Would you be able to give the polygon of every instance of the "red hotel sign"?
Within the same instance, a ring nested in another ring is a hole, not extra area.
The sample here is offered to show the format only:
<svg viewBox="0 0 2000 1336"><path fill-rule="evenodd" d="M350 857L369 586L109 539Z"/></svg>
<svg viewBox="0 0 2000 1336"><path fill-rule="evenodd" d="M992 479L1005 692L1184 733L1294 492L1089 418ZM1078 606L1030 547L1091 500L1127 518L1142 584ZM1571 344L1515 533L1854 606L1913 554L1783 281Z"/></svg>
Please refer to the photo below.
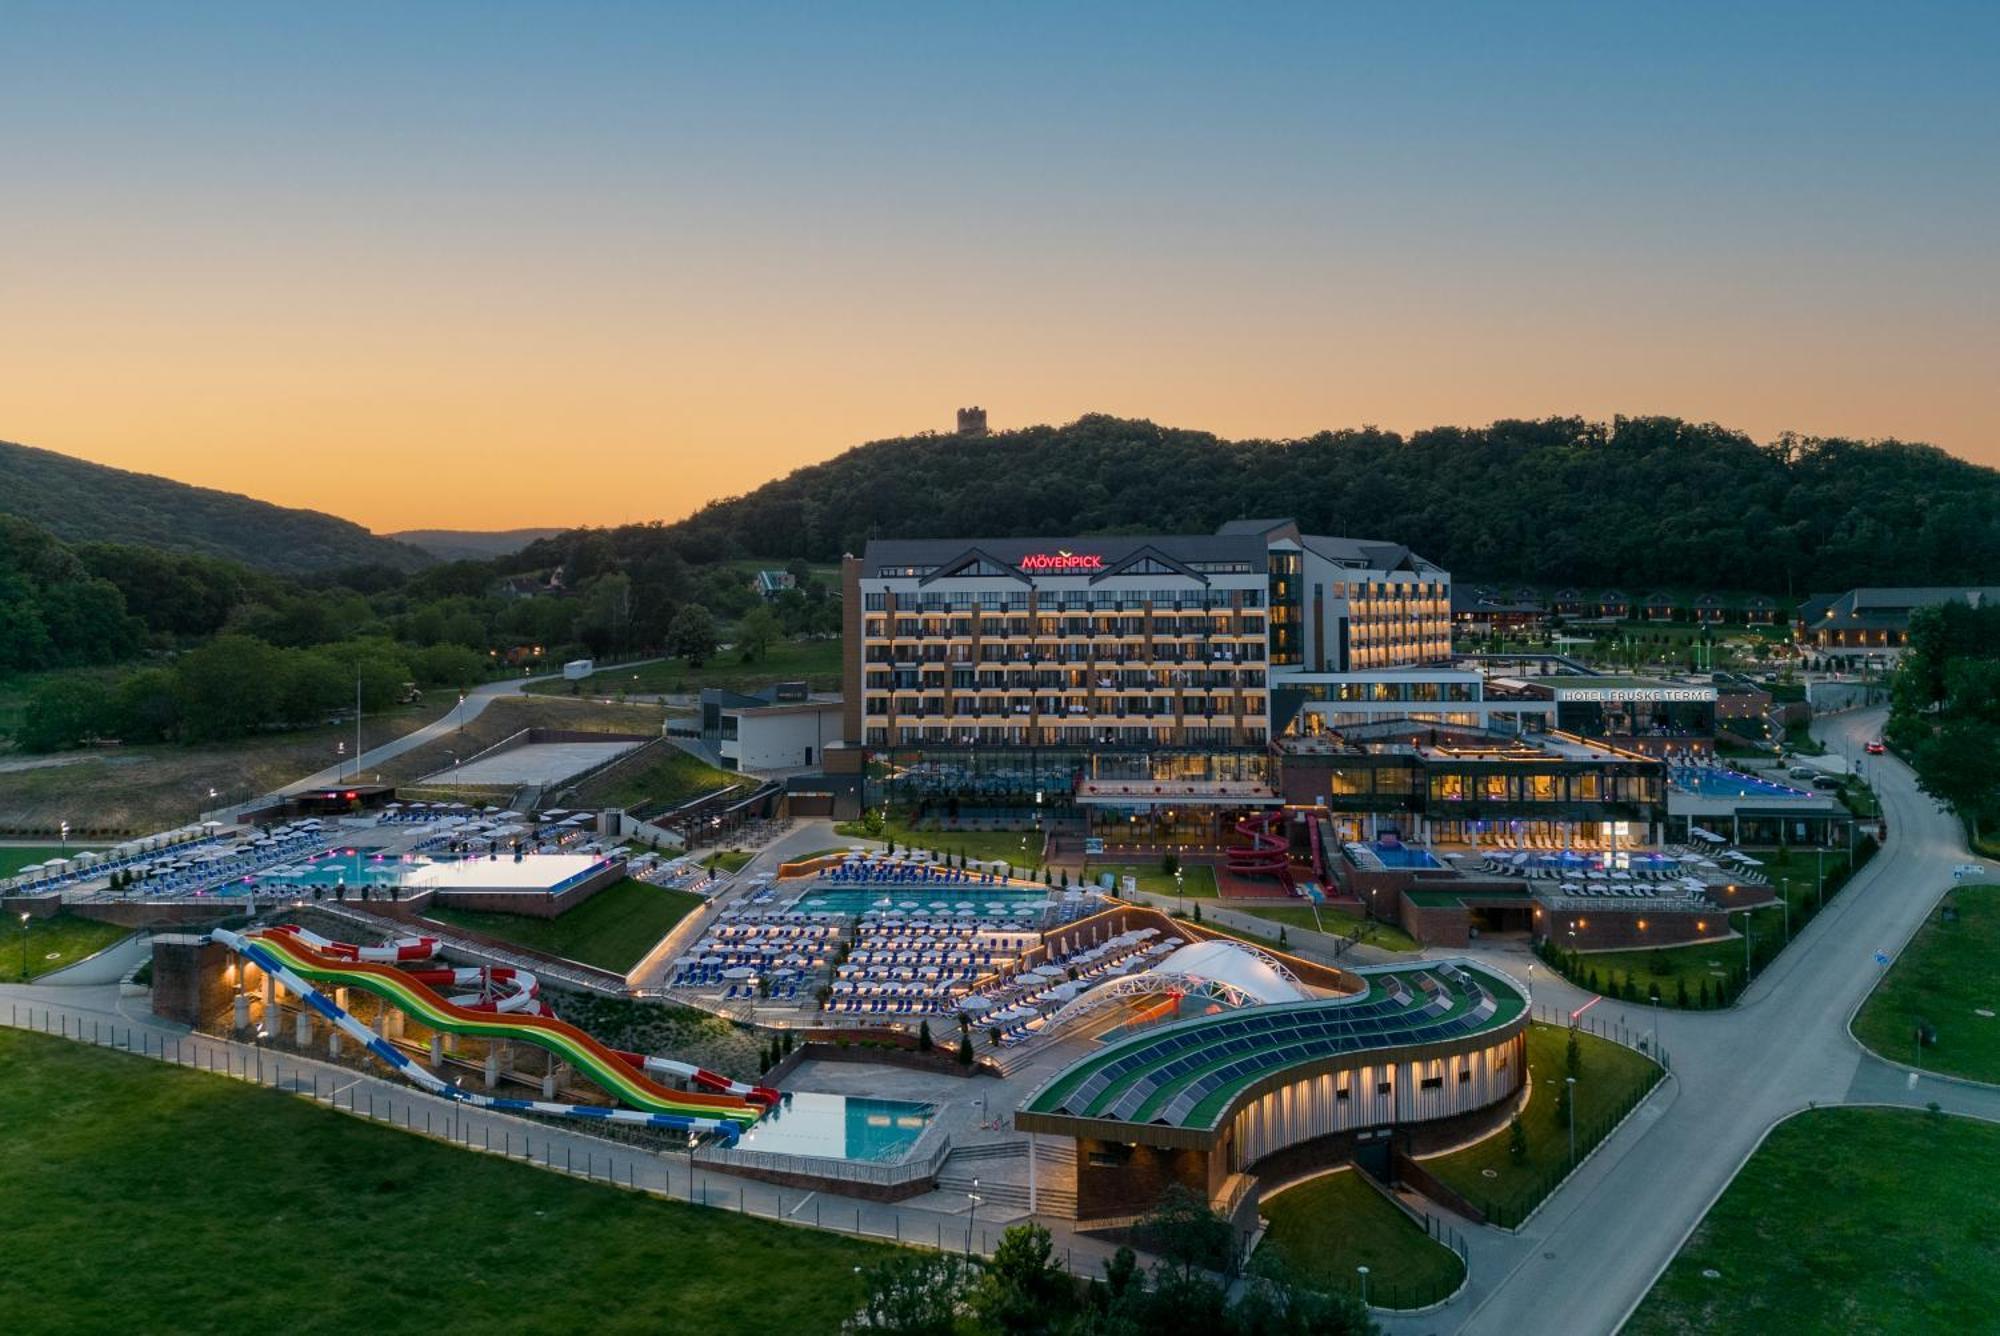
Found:
<svg viewBox="0 0 2000 1336"><path fill-rule="evenodd" d="M1101 554L1079 554L1063 550L1057 552L1029 554L1020 559L1019 568L1027 572L1060 573L1099 571L1104 568L1104 560Z"/></svg>

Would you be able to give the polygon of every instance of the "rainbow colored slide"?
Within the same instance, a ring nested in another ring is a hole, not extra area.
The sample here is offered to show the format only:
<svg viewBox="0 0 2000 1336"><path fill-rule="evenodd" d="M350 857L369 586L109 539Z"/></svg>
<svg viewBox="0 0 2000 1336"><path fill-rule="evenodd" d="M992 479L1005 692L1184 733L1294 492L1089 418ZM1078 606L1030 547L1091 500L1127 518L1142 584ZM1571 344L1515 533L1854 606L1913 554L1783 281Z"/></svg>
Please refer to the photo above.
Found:
<svg viewBox="0 0 2000 1336"><path fill-rule="evenodd" d="M661 1086L642 1073L639 1063L552 1016L471 1009L449 1001L406 973L375 962L340 958L314 949L298 933L279 927L240 933L216 928L209 935L275 977L311 1008L415 1084L435 1094L481 1107L657 1126L716 1136L733 1144L743 1128L755 1123L778 1092L746 1086L749 1096L706 1090L680 1091ZM370 991L436 1031L533 1043L553 1051L630 1108L511 1099L475 1094L444 1080L376 1034L320 991L314 984L356 987ZM706 1071L715 1083L739 1085Z"/></svg>

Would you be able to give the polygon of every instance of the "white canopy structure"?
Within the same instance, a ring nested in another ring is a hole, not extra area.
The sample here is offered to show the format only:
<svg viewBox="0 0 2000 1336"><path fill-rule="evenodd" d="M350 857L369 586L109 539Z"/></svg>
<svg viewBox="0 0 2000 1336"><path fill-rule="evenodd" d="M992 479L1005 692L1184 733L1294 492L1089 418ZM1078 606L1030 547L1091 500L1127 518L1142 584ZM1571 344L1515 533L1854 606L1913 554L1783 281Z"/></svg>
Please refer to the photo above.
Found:
<svg viewBox="0 0 2000 1336"><path fill-rule="evenodd" d="M1267 953L1249 945L1233 941L1211 940L1185 946L1159 958L1147 969L1110 980L1090 990L1049 1016L1051 1026L1060 1026L1128 998L1171 993L1209 997L1229 1007L1276 1004L1309 1000L1311 996L1288 968Z"/></svg>

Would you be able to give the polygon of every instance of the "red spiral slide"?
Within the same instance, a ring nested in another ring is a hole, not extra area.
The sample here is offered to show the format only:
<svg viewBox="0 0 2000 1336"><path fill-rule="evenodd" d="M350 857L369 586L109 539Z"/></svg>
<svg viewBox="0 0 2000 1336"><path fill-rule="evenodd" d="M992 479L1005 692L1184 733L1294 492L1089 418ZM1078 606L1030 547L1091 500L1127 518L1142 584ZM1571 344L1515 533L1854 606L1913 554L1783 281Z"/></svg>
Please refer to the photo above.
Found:
<svg viewBox="0 0 2000 1336"><path fill-rule="evenodd" d="M1227 870L1235 874L1277 877L1289 894L1295 890L1286 838L1273 831L1282 826L1285 815L1283 809L1275 808L1248 816L1235 825L1236 832L1248 840L1249 844L1230 847L1225 856Z"/></svg>

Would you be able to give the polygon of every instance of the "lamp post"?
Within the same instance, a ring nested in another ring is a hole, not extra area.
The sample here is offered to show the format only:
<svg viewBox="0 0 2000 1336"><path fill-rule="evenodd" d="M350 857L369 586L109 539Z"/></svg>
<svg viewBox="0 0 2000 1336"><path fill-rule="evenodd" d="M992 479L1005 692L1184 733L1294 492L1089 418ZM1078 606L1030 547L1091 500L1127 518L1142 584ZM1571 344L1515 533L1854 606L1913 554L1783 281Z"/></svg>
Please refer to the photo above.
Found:
<svg viewBox="0 0 2000 1336"><path fill-rule="evenodd" d="M694 1156L699 1140L699 1133L690 1132L687 1141L688 1171L689 1179L689 1199L691 1203L696 1201L695 1161Z"/></svg>
<svg viewBox="0 0 2000 1336"><path fill-rule="evenodd" d="M969 1203L966 1250L967 1255L971 1253L977 1208L984 1198L976 1192L980 1181L975 1177L970 1185L975 1190L967 1193Z"/></svg>
<svg viewBox="0 0 2000 1336"><path fill-rule="evenodd" d="M21 976L23 983L28 980L28 945L30 913L24 911L20 914L21 934Z"/></svg>
<svg viewBox="0 0 2000 1336"><path fill-rule="evenodd" d="M1356 1270L1359 1281L1361 1303L1366 1307L1368 1303L1368 1279L1371 1269L1365 1265L1357 1265Z"/></svg>
<svg viewBox="0 0 2000 1336"><path fill-rule="evenodd" d="M70 830L70 824L66 819L60 822L60 845L63 852L66 856L67 842L67 837Z"/></svg>
<svg viewBox="0 0 2000 1336"><path fill-rule="evenodd" d="M1568 1091L1568 1126L1570 1163L1573 1169L1576 1159L1575 1128L1575 1099L1574 1090L1577 1083L1577 1078L1570 1076L1565 1078Z"/></svg>

